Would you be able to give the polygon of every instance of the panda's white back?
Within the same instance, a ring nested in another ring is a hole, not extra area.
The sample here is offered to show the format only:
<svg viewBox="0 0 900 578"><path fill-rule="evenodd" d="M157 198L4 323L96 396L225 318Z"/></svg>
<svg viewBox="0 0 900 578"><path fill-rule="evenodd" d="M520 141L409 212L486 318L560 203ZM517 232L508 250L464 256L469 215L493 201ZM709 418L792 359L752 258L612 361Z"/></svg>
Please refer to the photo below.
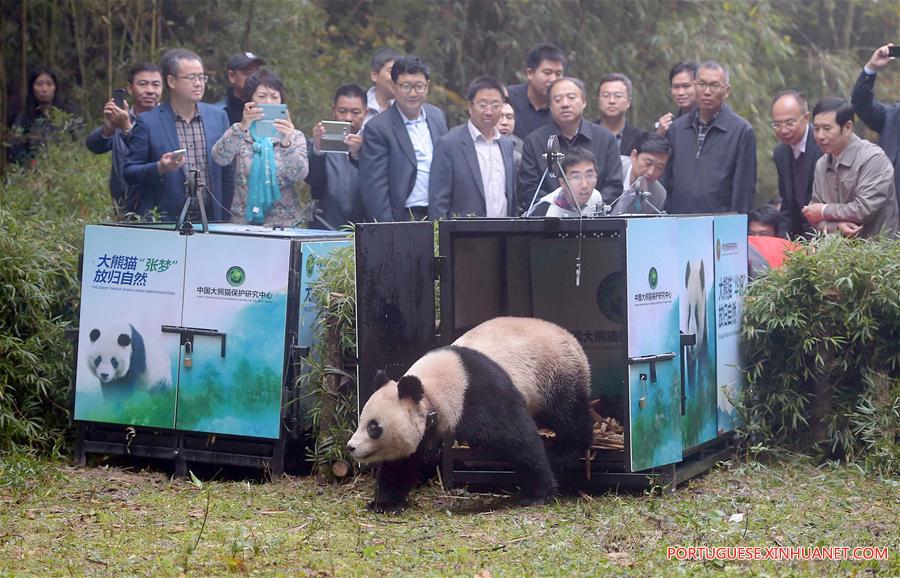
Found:
<svg viewBox="0 0 900 578"><path fill-rule="evenodd" d="M518 317L498 317L480 324L457 339L453 344L479 351L497 363L510 377L513 383L522 394L530 410L534 412L542 406L546 395L545 385L553 382L553 376L561 372L574 372L582 376L585 384L590 384L590 368L584 351L570 332L555 324L541 319Z"/></svg>
<svg viewBox="0 0 900 578"><path fill-rule="evenodd" d="M444 434L450 433L462 417L465 395L469 380L468 376L462 361L457 353L447 349L438 349L428 353L414 363L405 374L417 377L421 383L426 396L438 415L438 426Z"/></svg>

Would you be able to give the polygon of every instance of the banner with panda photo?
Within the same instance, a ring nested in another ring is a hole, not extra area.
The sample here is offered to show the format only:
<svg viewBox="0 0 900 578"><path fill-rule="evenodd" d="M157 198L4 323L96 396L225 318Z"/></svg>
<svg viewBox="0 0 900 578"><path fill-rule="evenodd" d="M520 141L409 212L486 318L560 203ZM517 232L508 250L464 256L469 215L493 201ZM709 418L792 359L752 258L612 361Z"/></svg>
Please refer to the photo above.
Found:
<svg viewBox="0 0 900 578"><path fill-rule="evenodd" d="M176 387L178 380L179 336L161 332L162 325L180 325L184 275L185 237L177 233L136 228L104 226L87 226L85 232L74 419L79 420L173 429L175 422Z"/></svg>
<svg viewBox="0 0 900 578"><path fill-rule="evenodd" d="M715 300L716 334L718 434L728 433L740 424L740 419L731 401L737 399L744 387L743 362L740 344L740 336L744 297L748 280L747 237L747 215L727 215L715 217L714 229L715 235L714 247L715 255Z"/></svg>

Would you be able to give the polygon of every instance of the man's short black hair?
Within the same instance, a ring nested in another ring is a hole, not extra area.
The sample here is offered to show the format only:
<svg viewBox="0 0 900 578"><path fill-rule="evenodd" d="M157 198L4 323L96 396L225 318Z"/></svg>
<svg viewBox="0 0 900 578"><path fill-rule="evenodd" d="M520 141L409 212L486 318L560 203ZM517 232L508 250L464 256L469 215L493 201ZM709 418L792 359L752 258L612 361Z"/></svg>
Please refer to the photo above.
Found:
<svg viewBox="0 0 900 578"><path fill-rule="evenodd" d="M370 70L376 73L380 72L383 67L390 61L395 61L403 55L393 48L383 47L374 52L370 65Z"/></svg>
<svg viewBox="0 0 900 578"><path fill-rule="evenodd" d="M598 87L598 95L600 90L604 84L612 82L621 82L626 85L628 99L631 99L633 94L633 84L629 77L621 73L610 73L601 78Z"/></svg>
<svg viewBox="0 0 900 578"><path fill-rule="evenodd" d="M333 104L336 104L339 98L343 97L350 98L357 98L361 99L363 106L366 107L367 103L367 95L364 89L355 84L345 84L340 86L335 93L333 100Z"/></svg>
<svg viewBox="0 0 900 578"><path fill-rule="evenodd" d="M554 45L546 43L541 43L533 46L526 59L526 68L532 70L537 70L541 62L545 60L561 63L564 68L567 64L567 60L562 50L558 47Z"/></svg>
<svg viewBox="0 0 900 578"><path fill-rule="evenodd" d="M638 154L645 153L662 153L668 155L671 153L671 144L668 139L654 132L649 132L641 135L635 143L634 148ZM631 150L626 153L630 154Z"/></svg>
<svg viewBox="0 0 900 578"><path fill-rule="evenodd" d="M767 204L756 209L750 212L748 218L748 224L753 221L773 227L773 229L777 235L780 219L780 215L778 210L774 206Z"/></svg>
<svg viewBox="0 0 900 578"><path fill-rule="evenodd" d="M591 151L582 147L572 147L566 154L561 163L562 171L567 172L568 168L577 164L587 161L591 162L596 171L596 157Z"/></svg>
<svg viewBox="0 0 900 578"><path fill-rule="evenodd" d="M684 61L675 64L669 71L669 81L671 85L672 80L676 75L686 71L690 73L692 79L695 78L698 70L698 63L691 61Z"/></svg>
<svg viewBox="0 0 900 578"><path fill-rule="evenodd" d="M405 74L424 74L426 81L430 79L430 68L421 58L411 55L401 56L395 59L391 72L391 77L394 82L397 82L400 75Z"/></svg>
<svg viewBox="0 0 900 578"><path fill-rule="evenodd" d="M246 79L243 91L244 101L249 102L257 88L261 85L279 92L282 104L286 102L285 88L282 79L275 73L266 69L259 69Z"/></svg>
<svg viewBox="0 0 900 578"><path fill-rule="evenodd" d="M178 62L181 60L194 60L202 63L202 59L194 52L190 50L182 48L168 49L162 56L160 64L164 81L170 76L177 76L178 70Z"/></svg>
<svg viewBox="0 0 900 578"><path fill-rule="evenodd" d="M469 103L473 102L479 90L492 89L499 91L502 99L506 91L504 86L500 81L493 77L489 76L480 76L473 80L470 84L467 91L466 99Z"/></svg>
<svg viewBox="0 0 900 578"><path fill-rule="evenodd" d="M159 73L162 77L162 72L159 66L154 63L144 61L137 64L130 68L127 75L128 84L132 84L136 75L144 72Z"/></svg>
<svg viewBox="0 0 900 578"><path fill-rule="evenodd" d="M843 98L835 97L826 97L819 101L813 110L812 116L814 120L818 114L831 112L835 112L836 120L837 124L842 127L849 121L854 121L854 112L852 104Z"/></svg>

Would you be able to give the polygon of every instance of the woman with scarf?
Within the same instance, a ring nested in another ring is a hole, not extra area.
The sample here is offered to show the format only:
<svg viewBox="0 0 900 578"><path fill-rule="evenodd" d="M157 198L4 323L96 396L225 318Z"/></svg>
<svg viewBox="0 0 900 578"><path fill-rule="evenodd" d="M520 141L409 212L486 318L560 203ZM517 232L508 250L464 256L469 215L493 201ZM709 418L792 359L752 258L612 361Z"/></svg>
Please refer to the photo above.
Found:
<svg viewBox="0 0 900 578"><path fill-rule="evenodd" d="M306 140L302 132L294 128L290 118L273 120L278 137L258 136L258 121L264 117L259 104L282 104L285 99L283 82L274 72L261 69L253 74L246 80L244 91L246 101L241 122L233 124L212 147L212 158L218 165L225 166L235 161L234 195L231 205L231 222L235 223L289 227L297 226L301 220L301 208L299 199L293 189L293 184L304 179L308 172Z"/></svg>

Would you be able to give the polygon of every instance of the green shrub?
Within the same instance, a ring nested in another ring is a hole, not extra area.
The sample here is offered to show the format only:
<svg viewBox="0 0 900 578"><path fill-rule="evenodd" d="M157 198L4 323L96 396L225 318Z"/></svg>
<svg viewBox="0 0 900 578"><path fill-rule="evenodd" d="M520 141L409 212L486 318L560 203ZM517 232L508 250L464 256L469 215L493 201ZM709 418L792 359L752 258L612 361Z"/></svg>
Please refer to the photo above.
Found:
<svg viewBox="0 0 900 578"><path fill-rule="evenodd" d="M318 342L304 362L305 372L299 377L299 386L312 397L309 413L315 438L307 456L316 471L328 478L331 464L342 461L353 467L354 463L346 449L346 445L356 428L357 420L356 357L356 307L354 250L353 245L337 249L316 264L321 267L319 278L312 284L312 297L322 308L315 329ZM337 368L326 363L326 348L330 330L337 330L343 367ZM329 376L337 376L338 387L328 383Z"/></svg>
<svg viewBox="0 0 900 578"><path fill-rule="evenodd" d="M819 451L857 463L866 468L885 473L898 471L900 420L900 274L900 240L850 240L834 235L816 239L791 256L784 266L751 284L746 300L743 336L749 365L747 395L742 403L746 424L743 434L757 437L759 441L801 451Z"/></svg>
<svg viewBox="0 0 900 578"><path fill-rule="evenodd" d="M80 288L77 280L78 257L81 249L84 224L107 218L110 206L108 189L109 155L96 156L63 134L57 142L51 142L38 153L33 169L13 166L4 176L0 188L0 265L0 454L17 444L44 451L59 450L63 445L68 426L68 402L72 371L72 345L65 337L65 328L77 325L77 307Z"/></svg>

